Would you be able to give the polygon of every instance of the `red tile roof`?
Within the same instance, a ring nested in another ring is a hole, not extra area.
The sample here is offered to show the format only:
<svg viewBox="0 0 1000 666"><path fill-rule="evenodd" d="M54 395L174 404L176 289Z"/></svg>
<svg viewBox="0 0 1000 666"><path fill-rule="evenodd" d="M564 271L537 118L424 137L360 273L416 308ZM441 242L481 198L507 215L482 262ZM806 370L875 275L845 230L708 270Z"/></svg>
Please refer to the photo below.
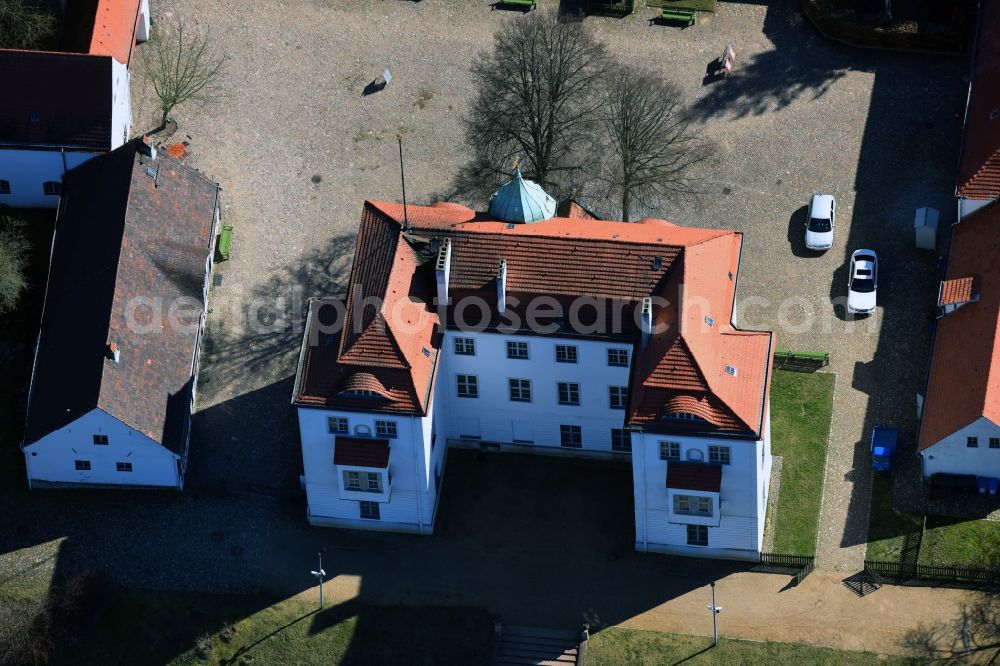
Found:
<svg viewBox="0 0 1000 666"><path fill-rule="evenodd" d="M979 279L979 300L964 306L944 316L938 321L918 442L918 450L922 451L982 416L1000 423L1000 264L1000 204L993 203L973 213L954 226L948 262L947 281L956 280L961 276L977 275Z"/></svg>
<svg viewBox="0 0 1000 666"><path fill-rule="evenodd" d="M388 440L337 436L334 445L334 464L350 466L378 468L384 468L388 467L390 449Z"/></svg>
<svg viewBox="0 0 1000 666"><path fill-rule="evenodd" d="M964 303L972 300L978 291L978 286L974 277L965 277L941 281L939 292L938 305L943 305L960 303Z"/></svg>
<svg viewBox="0 0 1000 666"><path fill-rule="evenodd" d="M957 182L957 196L974 199L993 199L1000 196L1000 2L983 2L980 9L979 32L973 70L971 88L966 112L962 151Z"/></svg>
<svg viewBox="0 0 1000 666"><path fill-rule="evenodd" d="M136 29L142 0L98 0L89 52L95 55L107 55L126 65L130 64L136 37Z"/></svg>
<svg viewBox="0 0 1000 666"><path fill-rule="evenodd" d="M769 378L771 333L738 331L730 322L742 236L729 231L679 227L663 220L649 219L633 223L602 221L585 217L561 217L526 225L512 225L453 203L408 207L409 232L403 233L403 207L397 204L366 202L362 216L346 306L345 333L335 340L319 341L319 309L336 304L324 300L313 304L294 397L296 404L425 413L437 355L434 331L439 319L431 306L436 290L432 260L443 238L452 243L449 294L453 301L471 293L483 297L496 316L496 270L501 259L507 262L507 292L523 301L542 294L564 302L580 295L625 304L629 315L646 296L661 296L668 304L655 307L657 320L667 329L651 341L646 351L638 353L628 422L655 430L666 411L687 411L704 416L710 428L760 435ZM381 403L348 401L338 393L345 377L362 370L373 375L393 397ZM635 339L635 324L628 324L615 334ZM727 364L737 368L736 376L724 372ZM381 308L371 303L384 295Z"/></svg>
<svg viewBox="0 0 1000 666"><path fill-rule="evenodd" d="M720 493L722 471L722 466L690 462L669 462L667 466L666 481L666 488Z"/></svg>

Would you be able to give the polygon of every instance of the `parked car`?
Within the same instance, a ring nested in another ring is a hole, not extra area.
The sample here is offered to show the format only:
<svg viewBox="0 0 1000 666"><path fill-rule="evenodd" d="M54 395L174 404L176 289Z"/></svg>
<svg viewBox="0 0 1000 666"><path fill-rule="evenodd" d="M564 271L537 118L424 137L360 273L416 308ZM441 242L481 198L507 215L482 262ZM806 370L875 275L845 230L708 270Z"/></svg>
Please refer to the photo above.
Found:
<svg viewBox="0 0 1000 666"><path fill-rule="evenodd" d="M875 311L878 276L878 262L876 253L872 250L860 249L853 253L850 260L847 305L847 312L853 314L871 314Z"/></svg>
<svg viewBox="0 0 1000 666"><path fill-rule="evenodd" d="M806 222L805 244L808 249L821 251L829 249L832 245L835 226L835 216L836 204L835 199L832 195L820 194L813 194L808 209L808 218Z"/></svg>

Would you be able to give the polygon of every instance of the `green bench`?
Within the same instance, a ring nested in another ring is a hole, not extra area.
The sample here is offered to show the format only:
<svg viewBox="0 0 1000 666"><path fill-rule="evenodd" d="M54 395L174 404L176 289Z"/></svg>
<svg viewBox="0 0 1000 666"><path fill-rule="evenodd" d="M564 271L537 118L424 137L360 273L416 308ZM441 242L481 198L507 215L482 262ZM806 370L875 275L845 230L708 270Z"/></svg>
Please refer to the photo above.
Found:
<svg viewBox="0 0 1000 666"><path fill-rule="evenodd" d="M531 9L535 9L537 4L537 0L499 0L499 4L507 5L522 6L528 7Z"/></svg>
<svg viewBox="0 0 1000 666"><path fill-rule="evenodd" d="M828 352L802 352L779 349L775 351L774 356L775 363L779 367L800 365L805 366L822 367L829 364L830 356Z"/></svg>
<svg viewBox="0 0 1000 666"><path fill-rule="evenodd" d="M228 260L231 254L233 238L233 229L232 225L224 225L220 234L217 246L218 254L221 260Z"/></svg>
<svg viewBox="0 0 1000 666"><path fill-rule="evenodd" d="M696 12L689 10L674 9L664 8L661 13L661 19L665 21L675 21L682 22L689 26L694 24L696 20Z"/></svg>

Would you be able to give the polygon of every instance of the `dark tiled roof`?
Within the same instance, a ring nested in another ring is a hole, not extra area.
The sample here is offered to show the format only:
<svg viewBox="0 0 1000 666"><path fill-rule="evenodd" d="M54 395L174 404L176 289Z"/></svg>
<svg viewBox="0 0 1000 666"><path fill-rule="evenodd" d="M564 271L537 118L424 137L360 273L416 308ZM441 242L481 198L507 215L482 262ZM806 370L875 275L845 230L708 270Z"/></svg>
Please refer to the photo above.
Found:
<svg viewBox="0 0 1000 666"><path fill-rule="evenodd" d="M335 440L334 451L334 464L352 466L378 468L387 468L389 460L389 442L385 439L374 439L337 436Z"/></svg>
<svg viewBox="0 0 1000 666"><path fill-rule="evenodd" d="M47 145L105 151L111 149L112 93L112 58L104 56L42 52L0 50L0 69L3 91L0 107L0 145Z"/></svg>
<svg viewBox="0 0 1000 666"><path fill-rule="evenodd" d="M946 282L954 281L970 275L977 276L979 300L960 307L938 320L918 441L918 451L922 451L981 417L1000 424L1000 292L1000 203L993 203L976 211L954 226L948 260Z"/></svg>
<svg viewBox="0 0 1000 666"><path fill-rule="evenodd" d="M978 39L972 74L972 83L966 113L963 141L957 184L957 196L975 199L992 199L1000 196L1000 3L992 1L981 3Z"/></svg>
<svg viewBox="0 0 1000 666"><path fill-rule="evenodd" d="M135 140L66 174L53 245L51 264L29 403L25 442L31 443L96 407L178 453L185 443L193 363L199 339L206 261L211 251L218 186L197 171L161 153L154 161L140 152L141 140ZM177 326L168 325L167 308L181 297L189 299ZM114 343L120 348L120 363L106 358L107 344ZM139 300L156 304L160 319L153 319L148 307L135 307Z"/></svg>
<svg viewBox="0 0 1000 666"><path fill-rule="evenodd" d="M722 466L701 463L687 462L669 462L667 466L666 484L667 488L719 493L721 484Z"/></svg>

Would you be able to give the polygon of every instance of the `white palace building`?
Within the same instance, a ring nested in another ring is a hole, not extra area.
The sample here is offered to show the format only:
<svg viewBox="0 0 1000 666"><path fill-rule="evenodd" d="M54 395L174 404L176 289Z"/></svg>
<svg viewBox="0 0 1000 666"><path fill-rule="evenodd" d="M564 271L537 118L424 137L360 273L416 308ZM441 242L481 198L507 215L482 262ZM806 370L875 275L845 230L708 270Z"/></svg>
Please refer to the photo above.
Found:
<svg viewBox="0 0 1000 666"><path fill-rule="evenodd" d="M418 206L365 202L347 298L311 300L292 401L298 412L309 520L313 525L432 533L448 447L474 447L595 458L632 458L636 549L642 551L755 560L761 549L771 465L769 395L773 334L736 328L732 314L743 235L734 232L680 227L656 218L630 223L600 220L572 201L560 206L536 185L517 174L492 197L488 214L451 203Z"/></svg>

